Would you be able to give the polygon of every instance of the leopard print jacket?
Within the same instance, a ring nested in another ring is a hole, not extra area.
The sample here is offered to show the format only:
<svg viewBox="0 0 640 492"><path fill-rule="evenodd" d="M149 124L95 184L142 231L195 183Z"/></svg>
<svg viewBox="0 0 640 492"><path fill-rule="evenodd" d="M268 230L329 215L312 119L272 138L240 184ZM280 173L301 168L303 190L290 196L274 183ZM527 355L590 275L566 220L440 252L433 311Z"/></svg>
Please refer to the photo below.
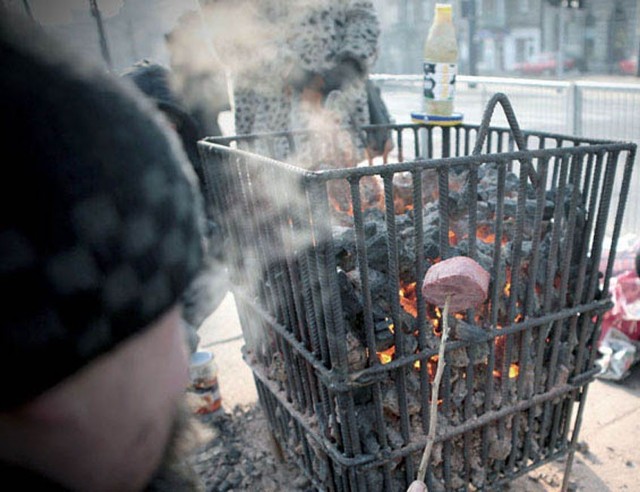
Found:
<svg viewBox="0 0 640 492"><path fill-rule="evenodd" d="M249 134L306 129L321 129L336 133L343 151L339 159L346 162L327 162L338 157L318 151L318 141L312 145L297 145L296 156L292 157L288 142L284 138L271 147L257 150L278 159L295 159L307 167L342 167L354 164L361 157L364 146L360 136L353 131L346 135L342 128L356 129L370 122L364 82L377 57L380 30L377 16L372 2L359 0L248 0L239 3L232 0L222 0L213 3L219 6L226 3L229 9L213 21L218 27L214 42L223 60L230 69L234 90L235 134ZM355 81L326 95L323 109L311 108L301 100L299 90L292 89L301 73L308 77L317 74L321 76L335 68L344 59L352 61L357 67L359 74ZM229 23L231 16L236 22Z"/></svg>

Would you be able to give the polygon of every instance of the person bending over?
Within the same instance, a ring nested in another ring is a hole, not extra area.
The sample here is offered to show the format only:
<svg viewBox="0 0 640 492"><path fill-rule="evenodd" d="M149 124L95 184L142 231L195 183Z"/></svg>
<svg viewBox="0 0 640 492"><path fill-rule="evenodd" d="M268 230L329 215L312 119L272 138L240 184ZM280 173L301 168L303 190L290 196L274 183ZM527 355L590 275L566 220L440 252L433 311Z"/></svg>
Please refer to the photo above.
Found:
<svg viewBox="0 0 640 492"><path fill-rule="evenodd" d="M182 446L191 416L183 405L188 378L188 362L181 321L180 297L199 270L202 259L202 212L194 174L175 134L170 130L153 105L117 79L64 53L40 32L32 32L15 20L0 19L0 91L3 149L11 157L0 185L0 295L3 307L0 336L0 476L18 490L85 490L89 491L202 490L197 476L186 464Z"/></svg>

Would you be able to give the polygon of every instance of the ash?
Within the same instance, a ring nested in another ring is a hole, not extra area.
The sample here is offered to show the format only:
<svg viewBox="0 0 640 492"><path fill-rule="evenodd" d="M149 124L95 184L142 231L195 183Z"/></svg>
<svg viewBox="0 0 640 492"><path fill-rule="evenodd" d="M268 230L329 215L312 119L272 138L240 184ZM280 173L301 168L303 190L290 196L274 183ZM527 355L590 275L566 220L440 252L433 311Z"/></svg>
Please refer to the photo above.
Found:
<svg viewBox="0 0 640 492"><path fill-rule="evenodd" d="M265 415L260 405L237 406L230 412L213 415L201 415L197 418L211 433L206 442L197 451L192 459L194 467L201 477L207 492L215 492L258 490L262 492L273 492L286 490L293 492L310 492L316 490L297 467L282 460L281 455L271 436Z"/></svg>
<svg viewBox="0 0 640 492"><path fill-rule="evenodd" d="M266 417L259 404L245 406L236 406L231 412L214 415L202 415L197 417L200 422L210 433L206 441L197 451L191 461L200 476L207 492L241 491L256 490L263 492L313 492L317 490L297 467L281 459L281 454L271 438ZM501 492L545 492L556 490L562 479L564 457L551 464L533 471L501 489ZM588 447L582 442L577 451L588 457ZM582 486L572 480L569 486L570 491L581 490Z"/></svg>

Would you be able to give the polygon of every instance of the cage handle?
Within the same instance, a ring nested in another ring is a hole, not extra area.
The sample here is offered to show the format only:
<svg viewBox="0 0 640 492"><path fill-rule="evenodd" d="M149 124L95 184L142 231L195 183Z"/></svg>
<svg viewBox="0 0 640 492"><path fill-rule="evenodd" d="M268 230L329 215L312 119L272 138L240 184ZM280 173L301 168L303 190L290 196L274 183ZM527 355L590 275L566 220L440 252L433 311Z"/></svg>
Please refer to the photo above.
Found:
<svg viewBox="0 0 640 492"><path fill-rule="evenodd" d="M519 150L526 150L526 145L524 137L519 125L512 106L507 96L503 93L495 93L488 102L486 107L479 127L477 139L473 151L473 155L479 155L488 135L491 119L498 102L501 106L506 117L512 134Z"/></svg>
<svg viewBox="0 0 640 492"><path fill-rule="evenodd" d="M506 94L499 92L493 95L487 104L479 127L476 142L473 150L472 155L479 155L481 152L487 138L489 131L491 121L496 105L500 104L506 117L511 132L518 148L518 150L523 151L527 150L526 142L512 106ZM527 166L529 177L533 183L537 184L538 178L537 174L531 165Z"/></svg>

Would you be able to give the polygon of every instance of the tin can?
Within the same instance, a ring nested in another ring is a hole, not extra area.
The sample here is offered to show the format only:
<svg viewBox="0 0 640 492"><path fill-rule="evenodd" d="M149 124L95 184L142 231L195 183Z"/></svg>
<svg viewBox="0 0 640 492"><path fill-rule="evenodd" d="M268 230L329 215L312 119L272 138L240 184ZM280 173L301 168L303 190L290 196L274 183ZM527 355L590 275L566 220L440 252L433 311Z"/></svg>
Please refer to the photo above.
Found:
<svg viewBox="0 0 640 492"><path fill-rule="evenodd" d="M190 379L191 385L190 389L193 411L197 414L208 414L217 412L222 410L222 403L217 376L218 370L213 353L206 351L199 351L192 354L190 368Z"/></svg>
<svg viewBox="0 0 640 492"><path fill-rule="evenodd" d="M215 384L217 384L217 377L218 369L214 359L213 353L206 351L197 351L191 355L190 370L190 382L192 387L196 389L206 389L211 387Z"/></svg>
<svg viewBox="0 0 640 492"><path fill-rule="evenodd" d="M193 409L194 413L201 415L204 414L210 414L218 412L222 410L222 400L217 382L211 388L203 389L195 389L192 391L194 398L194 402Z"/></svg>

